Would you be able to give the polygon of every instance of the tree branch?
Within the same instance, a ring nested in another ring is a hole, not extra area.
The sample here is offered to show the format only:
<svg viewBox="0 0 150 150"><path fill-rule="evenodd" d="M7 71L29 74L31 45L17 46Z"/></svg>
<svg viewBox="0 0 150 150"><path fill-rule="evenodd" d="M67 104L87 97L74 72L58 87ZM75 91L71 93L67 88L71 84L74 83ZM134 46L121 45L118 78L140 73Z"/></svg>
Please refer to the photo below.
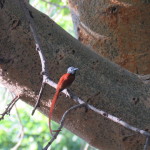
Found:
<svg viewBox="0 0 150 150"><path fill-rule="evenodd" d="M2 114L0 114L1 115L0 120L4 119L4 117L7 113L9 115L11 110L17 101L19 100L20 96L16 96L8 105L5 110Z"/></svg>
<svg viewBox="0 0 150 150"><path fill-rule="evenodd" d="M150 143L150 136L148 136L147 135L146 140L144 147L144 150L148 150L148 147Z"/></svg>
<svg viewBox="0 0 150 150"><path fill-rule="evenodd" d="M56 83L50 80L47 74L46 64L46 60L43 54L42 47L42 46L39 39L35 29L35 23L34 25L33 19L26 7L24 2L21 0L20 2L25 12L27 18L30 25L30 28L33 35L34 39L36 43L36 49L38 52L40 57L42 68L43 78L43 82L48 84L56 88ZM139 129L132 126L118 118L112 115L111 115L104 111L100 109L98 109L91 105L87 104L87 107L97 113L121 125L126 128L138 133L142 134L146 136L150 136L150 133L146 131L142 130ZM104 69L107 69L111 67L114 67L114 71L113 69L108 72L106 70L102 70L102 73L105 72L107 76L112 70L113 72L113 74L111 75L115 76L117 71L119 70L119 76L121 76L120 80L126 85L126 82L128 85L128 82L132 81L136 81L134 77L129 73L124 70L122 70L117 66L113 65L109 65L107 66L109 67ZM73 99L80 104L85 104L85 101L81 99L74 94L70 93L70 94L68 93L72 99ZM42 95L43 88L44 86L42 85L39 93L38 100L40 100ZM110 64L110 62L108 62L105 60L104 60L100 62L104 65L108 64L106 63ZM88 58L90 54L93 54L98 61L98 58L100 57L96 57L95 54L89 52ZM96 66L98 66L102 65L97 61L97 64L93 67L95 67L99 68ZM127 79L125 80L122 79L127 77L131 78L131 80L127 81ZM113 82L115 80L116 78L113 78ZM38 106L38 102L37 104L36 108ZM135 88L135 84L133 87ZM117 81L114 82L118 82L118 79ZM133 96L136 92L132 95ZM103 80L105 79L104 77ZM137 88L136 90L138 91ZM84 52L83 54L85 54ZM94 83L93 81L92 83ZM110 85L109 83L108 85ZM137 85L139 85L138 83ZM103 84L103 81L102 82ZM64 91L63 92L64 94ZM129 98L128 99L129 101Z"/></svg>
<svg viewBox="0 0 150 150"><path fill-rule="evenodd" d="M35 28L35 24L29 12L29 11L26 6L24 1L22 0L20 0L20 4L22 8L23 9L28 22L29 22L30 29L32 34L34 38L35 43L37 52L38 52L41 62L42 70L41 74L43 75L43 79L40 91L39 92L37 102L35 105L34 110L33 108L32 115L33 115L36 109L39 105L43 92L45 85L45 79L47 78L46 76L48 75L48 71L46 70L48 70L46 66L46 59L44 55L43 56L43 51L44 51L38 35Z"/></svg>
<svg viewBox="0 0 150 150"><path fill-rule="evenodd" d="M34 22L30 15L28 10L23 1L24 0L21 0L20 2L22 6L22 7L24 10L27 18L29 22L31 31L34 37L35 43L36 41L36 47L38 48L36 48L39 54L41 62L43 75L43 79L44 83L46 83L55 88L57 84L55 83L51 80L49 78L47 74L46 61L43 53L41 44L37 34L35 28ZM128 129L141 134L146 136L150 136L150 133L146 131L140 129L132 126L119 118L115 117L116 116L111 115L104 111L96 108L94 106L87 104L87 107L97 113L123 126ZM70 96L74 101L79 103L80 104L85 104L85 101L79 98L79 97L72 93L68 93L68 91L63 90L62 92L66 94L67 92L69 96L70 94ZM40 100L42 91L43 90L43 86L42 86L40 91L38 100ZM36 108L36 106L32 113L33 114Z"/></svg>
<svg viewBox="0 0 150 150"><path fill-rule="evenodd" d="M89 109L90 109L106 118L111 120L112 121L117 123L124 127L137 133L139 133L146 136L150 136L150 133L146 131L140 129L132 126L119 118L116 117L102 110L98 109L93 106L89 104L86 104L88 108ZM66 89L61 92L70 96L68 97L70 97L76 102L80 104L85 104L85 100L83 100L81 99L70 91L68 92ZM53 87L56 88L57 84L51 80L49 79L46 80L47 84L48 84Z"/></svg>
<svg viewBox="0 0 150 150"><path fill-rule="evenodd" d="M53 142L57 137L63 127L64 123L65 120L68 114L73 110L78 109L76 108L86 107L86 106L85 102L84 104L80 104L73 106L70 108L64 113L60 122L60 127L58 128L58 132L55 133L50 141L51 142L47 142L49 143L43 148L43 150L47 150L48 148Z"/></svg>
<svg viewBox="0 0 150 150"><path fill-rule="evenodd" d="M37 101L32 112L32 115L34 115L34 113L38 106L39 108L40 104L39 104L44 90L46 83L45 85L45 81L42 81L42 83L40 91L38 95ZM44 77L43 76L43 78L44 78Z"/></svg>

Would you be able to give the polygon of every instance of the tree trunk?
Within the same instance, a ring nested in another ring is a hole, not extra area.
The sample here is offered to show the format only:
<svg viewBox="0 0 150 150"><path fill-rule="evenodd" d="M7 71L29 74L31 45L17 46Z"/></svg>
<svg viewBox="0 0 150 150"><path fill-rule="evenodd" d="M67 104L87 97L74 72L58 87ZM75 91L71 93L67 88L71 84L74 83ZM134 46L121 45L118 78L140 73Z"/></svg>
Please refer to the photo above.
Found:
<svg viewBox="0 0 150 150"><path fill-rule="evenodd" d="M141 129L150 129L150 84L145 84L134 74L122 68L97 54L87 47L83 45L78 41L67 33L45 15L28 5L30 12L36 25L36 29L40 38L44 51L49 71L50 78L57 82L61 75L66 72L67 67L71 66L78 67L80 70L71 88L78 96L97 108L102 109ZM35 44L23 11L20 6L19 0L4 0L0 2L0 82L16 94L21 96L22 100L31 105L35 104L36 99L42 80L40 73L41 69L40 60L38 54L35 50ZM120 150L124 149L131 150L135 149L137 150L141 150L145 141L145 137L134 133L115 123L103 117L90 110L87 112L81 109L69 115L65 123L65 127L85 140L94 147L106 150ZM74 102L63 95L60 95L59 101L55 110L53 119L58 122L65 110L74 105ZM48 115L49 109L49 100L52 99L55 90L47 85L46 87L39 110L46 115Z"/></svg>
<svg viewBox="0 0 150 150"><path fill-rule="evenodd" d="M111 60L132 72L142 74L150 74L150 14L150 2L142 0L99 0L69 0L69 3L71 10L78 38L81 42L90 47L99 54Z"/></svg>

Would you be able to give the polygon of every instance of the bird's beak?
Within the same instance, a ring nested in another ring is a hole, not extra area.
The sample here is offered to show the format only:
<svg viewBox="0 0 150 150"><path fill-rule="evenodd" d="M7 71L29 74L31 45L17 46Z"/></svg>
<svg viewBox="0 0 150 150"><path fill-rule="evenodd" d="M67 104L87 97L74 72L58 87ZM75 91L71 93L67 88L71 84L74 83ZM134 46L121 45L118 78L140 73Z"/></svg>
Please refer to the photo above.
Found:
<svg viewBox="0 0 150 150"><path fill-rule="evenodd" d="M78 69L78 68L74 68L75 71L80 69Z"/></svg>

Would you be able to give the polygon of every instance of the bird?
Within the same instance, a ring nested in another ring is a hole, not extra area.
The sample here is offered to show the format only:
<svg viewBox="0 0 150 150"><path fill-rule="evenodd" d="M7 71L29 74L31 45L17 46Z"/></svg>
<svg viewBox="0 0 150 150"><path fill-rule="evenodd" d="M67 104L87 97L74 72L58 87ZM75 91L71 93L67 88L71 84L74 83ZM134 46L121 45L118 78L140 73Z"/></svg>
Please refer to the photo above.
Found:
<svg viewBox="0 0 150 150"><path fill-rule="evenodd" d="M54 108L59 95L61 91L62 91L70 86L75 79L75 75L77 70L79 69L74 67L70 67L67 69L67 73L63 74L59 80L57 85L55 94L54 95L52 100L50 109L49 114L49 127L51 135L53 136L53 132L58 132L58 130L52 130L51 126L51 122Z"/></svg>

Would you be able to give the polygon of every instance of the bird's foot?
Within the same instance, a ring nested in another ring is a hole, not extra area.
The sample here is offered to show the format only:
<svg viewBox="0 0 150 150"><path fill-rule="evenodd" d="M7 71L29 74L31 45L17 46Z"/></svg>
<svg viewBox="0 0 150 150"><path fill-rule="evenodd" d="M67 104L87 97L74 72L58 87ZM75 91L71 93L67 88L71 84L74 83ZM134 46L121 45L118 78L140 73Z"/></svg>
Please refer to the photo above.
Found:
<svg viewBox="0 0 150 150"><path fill-rule="evenodd" d="M66 89L64 90L66 97L67 97L71 98L70 93L68 89Z"/></svg>

